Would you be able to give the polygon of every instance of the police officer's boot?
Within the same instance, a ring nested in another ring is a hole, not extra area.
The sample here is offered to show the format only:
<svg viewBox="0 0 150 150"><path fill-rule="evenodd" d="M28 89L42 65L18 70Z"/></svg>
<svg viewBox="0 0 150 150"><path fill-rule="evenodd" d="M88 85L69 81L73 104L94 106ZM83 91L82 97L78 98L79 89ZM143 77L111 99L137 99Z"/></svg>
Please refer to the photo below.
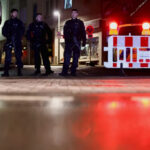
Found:
<svg viewBox="0 0 150 150"><path fill-rule="evenodd" d="M72 72L71 71L71 76L77 76L76 71Z"/></svg>
<svg viewBox="0 0 150 150"><path fill-rule="evenodd" d="M47 70L45 74L47 75L52 74L55 72L53 71L50 69L51 70Z"/></svg>
<svg viewBox="0 0 150 150"><path fill-rule="evenodd" d="M47 76L54 73L55 72L51 70L51 67L47 66L45 67L46 71L45 74L42 75Z"/></svg>
<svg viewBox="0 0 150 150"><path fill-rule="evenodd" d="M54 73L54 71L50 70L46 70L46 71L43 75L43 76L47 76Z"/></svg>
<svg viewBox="0 0 150 150"><path fill-rule="evenodd" d="M6 69L2 75L2 77L9 77L9 71L7 70Z"/></svg>
<svg viewBox="0 0 150 150"><path fill-rule="evenodd" d="M33 75L36 76L41 74L41 70L40 69L36 69L36 70Z"/></svg>
<svg viewBox="0 0 150 150"><path fill-rule="evenodd" d="M62 72L58 74L61 76L69 76L68 71L65 70L68 70L63 68Z"/></svg>
<svg viewBox="0 0 150 150"><path fill-rule="evenodd" d="M19 76L23 76L22 71L22 69L20 68L18 68L18 72L17 75Z"/></svg>
<svg viewBox="0 0 150 150"><path fill-rule="evenodd" d="M9 77L9 65L7 64L5 64L4 70L4 74L3 72L2 77Z"/></svg>
<svg viewBox="0 0 150 150"><path fill-rule="evenodd" d="M76 68L72 67L71 70L71 76L77 76L76 72Z"/></svg>

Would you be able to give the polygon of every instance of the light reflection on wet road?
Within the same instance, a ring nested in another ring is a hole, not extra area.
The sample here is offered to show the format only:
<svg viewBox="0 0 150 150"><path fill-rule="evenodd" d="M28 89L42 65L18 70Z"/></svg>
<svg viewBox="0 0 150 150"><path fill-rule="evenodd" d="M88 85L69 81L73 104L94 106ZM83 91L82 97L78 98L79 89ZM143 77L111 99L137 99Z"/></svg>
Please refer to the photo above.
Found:
<svg viewBox="0 0 150 150"><path fill-rule="evenodd" d="M45 101L0 101L0 150L149 150L150 148L150 94L95 94L91 95L85 94L86 95L75 96L53 97L49 97L49 100L45 99Z"/></svg>

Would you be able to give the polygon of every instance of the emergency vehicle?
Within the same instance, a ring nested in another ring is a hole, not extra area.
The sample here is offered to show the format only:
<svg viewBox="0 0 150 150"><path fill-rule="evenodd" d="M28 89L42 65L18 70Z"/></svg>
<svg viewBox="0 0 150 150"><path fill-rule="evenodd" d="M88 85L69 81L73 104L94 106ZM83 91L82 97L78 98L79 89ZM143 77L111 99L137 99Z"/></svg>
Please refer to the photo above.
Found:
<svg viewBox="0 0 150 150"><path fill-rule="evenodd" d="M111 22L109 25L109 36L107 37L108 47L104 47L104 52L105 50L108 54L108 58L107 62L104 62L104 67L109 68L150 68L150 24L149 22L145 22L141 24L126 24L118 25L118 23L116 22Z"/></svg>

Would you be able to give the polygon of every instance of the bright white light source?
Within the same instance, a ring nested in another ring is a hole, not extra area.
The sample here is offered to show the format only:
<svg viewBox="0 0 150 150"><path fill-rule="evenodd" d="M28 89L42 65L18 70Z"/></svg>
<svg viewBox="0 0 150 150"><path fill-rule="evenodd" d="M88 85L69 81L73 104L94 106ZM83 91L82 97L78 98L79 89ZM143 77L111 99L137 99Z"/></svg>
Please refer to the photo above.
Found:
<svg viewBox="0 0 150 150"><path fill-rule="evenodd" d="M54 16L58 17L59 15L60 17L60 12L58 11L54 11Z"/></svg>
<svg viewBox="0 0 150 150"><path fill-rule="evenodd" d="M111 24L110 22L110 29L117 29L118 28L118 24L116 22L112 22Z"/></svg>
<svg viewBox="0 0 150 150"><path fill-rule="evenodd" d="M144 28L142 29L148 30L146 29L150 29L150 24L148 23L143 23L142 27Z"/></svg>

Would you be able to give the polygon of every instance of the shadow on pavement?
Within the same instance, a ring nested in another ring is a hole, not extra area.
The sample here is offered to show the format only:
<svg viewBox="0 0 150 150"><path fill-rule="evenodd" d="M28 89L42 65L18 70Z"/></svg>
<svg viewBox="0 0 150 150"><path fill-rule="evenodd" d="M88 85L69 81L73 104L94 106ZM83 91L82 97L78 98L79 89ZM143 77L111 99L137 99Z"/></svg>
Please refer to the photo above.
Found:
<svg viewBox="0 0 150 150"><path fill-rule="evenodd" d="M6 78L2 78L1 76L1 79L65 79L80 79L97 78L134 78L149 78L150 76L150 69L124 69L125 74L122 73L120 69L110 69L99 67L90 67L86 66L84 67L80 67L77 72L77 76L75 77L71 76L67 76L65 77L59 76L60 71L61 73L61 68L57 68L53 67L52 69L53 69L55 73L51 75L47 76L41 76L43 75L37 76L33 76L34 68L28 68L28 67L23 69L23 76L21 77L17 77L16 74L16 69L14 68L13 67L10 71L10 77ZM1 73L2 75L2 71L1 69ZM44 69L43 72L44 74Z"/></svg>

